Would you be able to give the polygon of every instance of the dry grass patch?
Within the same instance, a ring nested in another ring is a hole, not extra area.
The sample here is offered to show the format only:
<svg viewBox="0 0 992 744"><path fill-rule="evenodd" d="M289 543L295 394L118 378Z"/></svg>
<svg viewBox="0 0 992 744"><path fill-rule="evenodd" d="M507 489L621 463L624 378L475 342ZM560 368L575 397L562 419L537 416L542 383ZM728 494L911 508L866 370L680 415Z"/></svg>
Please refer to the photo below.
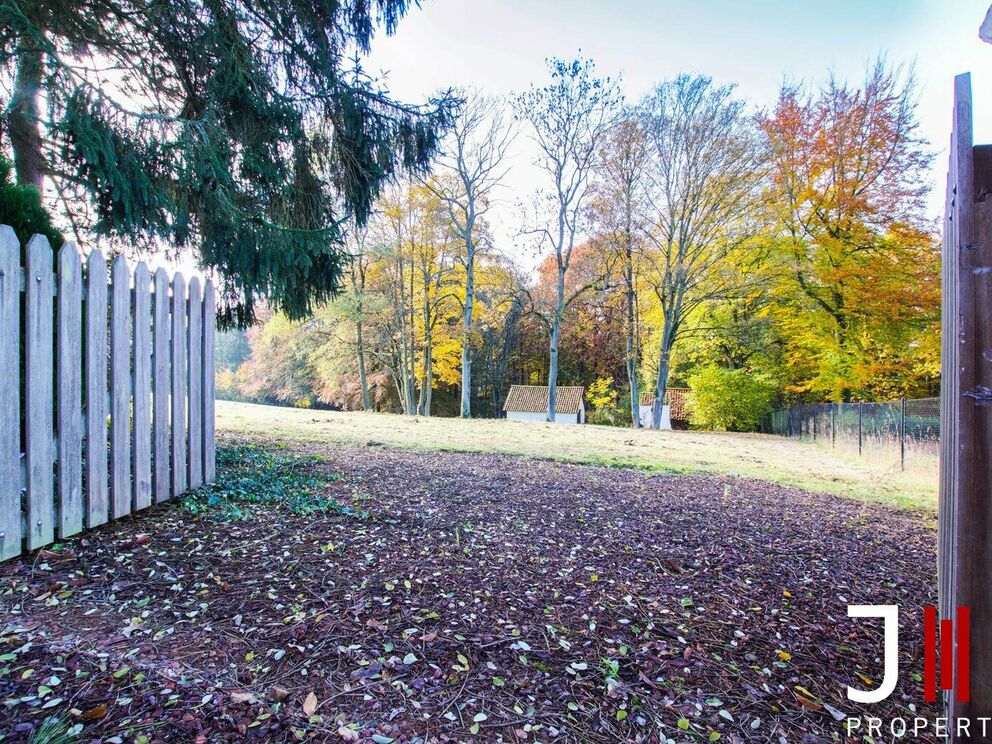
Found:
<svg viewBox="0 0 992 744"><path fill-rule="evenodd" d="M787 485L906 508L935 512L937 479L936 462L918 464L915 470L901 472L897 461L864 460L808 442L768 435L681 431L660 432L588 425L579 427L489 419L413 418L387 414L306 410L217 401L217 426L219 431L295 442L304 441L383 445L410 449L511 454L589 464L622 466L657 472L706 473L759 478Z"/></svg>

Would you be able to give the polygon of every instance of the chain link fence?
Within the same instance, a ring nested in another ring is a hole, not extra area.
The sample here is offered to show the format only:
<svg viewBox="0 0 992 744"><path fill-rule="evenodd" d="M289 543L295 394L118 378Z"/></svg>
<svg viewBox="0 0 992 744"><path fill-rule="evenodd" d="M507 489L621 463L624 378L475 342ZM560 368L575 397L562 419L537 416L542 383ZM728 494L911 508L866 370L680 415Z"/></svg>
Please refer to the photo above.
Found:
<svg viewBox="0 0 992 744"><path fill-rule="evenodd" d="M904 470L911 467L929 470L935 468L939 456L940 422L939 397L875 403L828 403L799 405L775 411L767 418L762 427L762 431L784 436L804 438L863 457L895 465Z"/></svg>

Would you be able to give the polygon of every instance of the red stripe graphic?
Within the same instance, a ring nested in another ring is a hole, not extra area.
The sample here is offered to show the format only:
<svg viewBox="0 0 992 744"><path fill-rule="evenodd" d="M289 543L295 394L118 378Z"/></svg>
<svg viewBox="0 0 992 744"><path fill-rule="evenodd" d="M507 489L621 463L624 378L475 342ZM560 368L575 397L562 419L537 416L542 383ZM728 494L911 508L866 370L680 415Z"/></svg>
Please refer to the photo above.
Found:
<svg viewBox="0 0 992 744"><path fill-rule="evenodd" d="M924 606L924 701L929 702L935 702L937 698L936 687L936 634L937 612L934 606Z"/></svg>
<svg viewBox="0 0 992 744"><path fill-rule="evenodd" d="M970 611L968 607L959 607L957 611L957 653L956 664L957 686L957 700L961 702L970 702Z"/></svg>
<svg viewBox="0 0 992 744"><path fill-rule="evenodd" d="M953 621L950 619L942 619L940 625L941 656L940 683L942 690L951 690L953 686Z"/></svg>

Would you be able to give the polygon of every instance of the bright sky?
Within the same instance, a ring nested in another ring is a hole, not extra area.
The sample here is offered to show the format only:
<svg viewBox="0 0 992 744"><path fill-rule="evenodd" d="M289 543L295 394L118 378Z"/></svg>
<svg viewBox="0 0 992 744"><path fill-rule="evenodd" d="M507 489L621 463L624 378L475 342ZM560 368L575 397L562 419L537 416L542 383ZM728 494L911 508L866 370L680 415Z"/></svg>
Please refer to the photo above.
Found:
<svg viewBox="0 0 992 744"><path fill-rule="evenodd" d="M385 73L390 92L401 100L418 102L437 90L453 85L475 85L493 93L508 94L546 80L545 57L574 58L579 51L595 60L602 75L621 75L627 100L637 100L656 83L684 72L707 74L720 83L738 83L738 93L760 107L771 107L783 80L821 82L830 70L853 82L861 81L867 63L882 52L891 63L915 64L920 86L919 116L923 132L939 154L934 169L933 215L942 210L953 75L970 70L975 97L975 130L977 143L992 143L992 46L978 40L978 29L988 8L988 0L718 0L422 0L422 8L412 10L393 37L377 39L365 69L371 74ZM539 175L529 164L531 149L521 137L495 226L498 242L521 259L533 258L522 248L508 249L520 222L514 203L527 197L539 183Z"/></svg>

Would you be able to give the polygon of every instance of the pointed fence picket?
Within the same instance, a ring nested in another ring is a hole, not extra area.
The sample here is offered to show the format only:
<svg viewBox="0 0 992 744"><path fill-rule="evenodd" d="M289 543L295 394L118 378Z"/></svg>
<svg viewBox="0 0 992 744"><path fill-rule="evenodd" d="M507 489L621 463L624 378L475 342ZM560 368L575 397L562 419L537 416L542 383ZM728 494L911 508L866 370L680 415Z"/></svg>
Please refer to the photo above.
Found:
<svg viewBox="0 0 992 744"><path fill-rule="evenodd" d="M11 228L0 225L0 377L6 381L0 388L0 561L175 497L215 478L214 405L214 357L215 291L211 281L189 280L178 273L171 278L160 268L153 277L142 262L131 271L122 255L113 260L108 277L107 262L98 250L83 259L75 245L66 242L56 254L46 238L35 235L23 249Z"/></svg>

